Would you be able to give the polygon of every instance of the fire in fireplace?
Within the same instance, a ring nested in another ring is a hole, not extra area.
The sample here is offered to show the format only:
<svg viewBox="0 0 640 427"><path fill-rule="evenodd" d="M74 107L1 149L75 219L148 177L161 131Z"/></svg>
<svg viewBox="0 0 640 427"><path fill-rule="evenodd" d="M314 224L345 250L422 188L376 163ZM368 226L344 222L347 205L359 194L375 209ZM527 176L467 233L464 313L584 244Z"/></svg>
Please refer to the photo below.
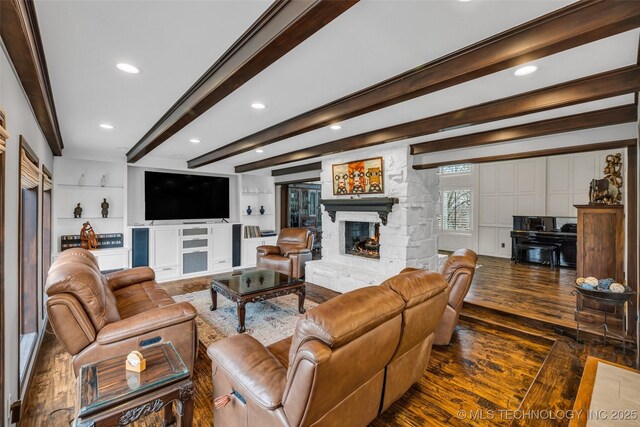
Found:
<svg viewBox="0 0 640 427"><path fill-rule="evenodd" d="M379 234L380 223L366 222L345 221L345 254L359 256L374 259L379 259L380 255L379 251L380 247L380 232Z"/></svg>

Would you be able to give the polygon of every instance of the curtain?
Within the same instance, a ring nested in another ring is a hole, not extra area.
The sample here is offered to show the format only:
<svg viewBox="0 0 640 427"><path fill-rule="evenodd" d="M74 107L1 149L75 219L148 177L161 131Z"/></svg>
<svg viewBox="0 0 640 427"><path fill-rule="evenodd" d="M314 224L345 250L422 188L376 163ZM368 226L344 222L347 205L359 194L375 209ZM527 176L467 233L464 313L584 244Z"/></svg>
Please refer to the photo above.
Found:
<svg viewBox="0 0 640 427"><path fill-rule="evenodd" d="M47 173L43 171L42 173L43 179L43 191L51 191L52 187L52 181L48 174Z"/></svg>
<svg viewBox="0 0 640 427"><path fill-rule="evenodd" d="M0 122L0 153L2 153L7 150L6 149L6 140L9 139L10 135L9 134L6 130L3 125L4 124L4 120ZM0 111L0 116L4 117L4 115L2 111Z"/></svg>
<svg viewBox="0 0 640 427"><path fill-rule="evenodd" d="M23 148L21 151L21 180L20 184L23 189L30 189L38 187L40 182L40 171L38 167L34 162L30 160L30 159Z"/></svg>

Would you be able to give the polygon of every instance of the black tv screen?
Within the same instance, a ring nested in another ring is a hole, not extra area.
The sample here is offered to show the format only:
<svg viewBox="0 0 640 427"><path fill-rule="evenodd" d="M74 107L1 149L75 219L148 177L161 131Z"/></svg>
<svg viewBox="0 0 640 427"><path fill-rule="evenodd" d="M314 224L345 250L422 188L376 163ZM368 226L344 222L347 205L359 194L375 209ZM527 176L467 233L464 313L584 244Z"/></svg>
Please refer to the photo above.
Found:
<svg viewBox="0 0 640 427"><path fill-rule="evenodd" d="M221 177L145 171L145 220L172 220L229 218L229 178Z"/></svg>

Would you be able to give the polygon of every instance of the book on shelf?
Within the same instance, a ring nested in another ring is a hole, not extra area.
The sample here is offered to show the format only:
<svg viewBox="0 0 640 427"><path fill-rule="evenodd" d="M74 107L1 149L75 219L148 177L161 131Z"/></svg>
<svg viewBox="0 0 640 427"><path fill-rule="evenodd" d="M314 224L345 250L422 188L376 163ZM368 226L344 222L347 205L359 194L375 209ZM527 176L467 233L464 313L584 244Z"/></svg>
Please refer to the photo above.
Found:
<svg viewBox="0 0 640 427"><path fill-rule="evenodd" d="M123 233L112 233L108 234L97 234L98 244L97 249L102 249L123 247ZM68 249L77 247L81 247L81 239L80 235L64 235L60 237L61 241L61 251Z"/></svg>
<svg viewBox="0 0 640 427"><path fill-rule="evenodd" d="M250 226L248 225L244 227L244 238L256 238L261 237L260 227L258 226Z"/></svg>

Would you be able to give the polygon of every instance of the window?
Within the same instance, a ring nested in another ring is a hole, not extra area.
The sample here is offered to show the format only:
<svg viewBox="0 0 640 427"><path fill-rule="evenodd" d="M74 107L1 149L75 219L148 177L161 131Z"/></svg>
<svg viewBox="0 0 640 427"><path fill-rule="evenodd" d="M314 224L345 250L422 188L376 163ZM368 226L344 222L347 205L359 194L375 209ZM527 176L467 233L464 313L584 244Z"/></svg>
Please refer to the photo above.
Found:
<svg viewBox="0 0 640 427"><path fill-rule="evenodd" d="M442 230L461 231L471 231L471 190L465 189L459 190L443 191L441 199L442 208L442 212L438 219L439 226Z"/></svg>
<svg viewBox="0 0 640 427"><path fill-rule="evenodd" d="M438 173L443 175L454 174L466 174L471 173L471 164L459 164L457 165L442 166L438 169Z"/></svg>
<svg viewBox="0 0 640 427"><path fill-rule="evenodd" d="M42 277L41 281L42 287L41 296L42 294L41 319L44 319L44 315L46 310L45 305L46 294L44 288L49 269L51 265L52 247L51 237L52 221L52 175L46 167L42 164L42 183L41 204L42 214L41 212L42 228Z"/></svg>
<svg viewBox="0 0 640 427"><path fill-rule="evenodd" d="M21 135L20 140L20 187L19 210L19 270L20 292L19 304L20 310L20 351L19 355L20 379L20 391L21 391L26 371L36 343L38 330L38 280L38 199L40 183L40 171L38 166L39 160Z"/></svg>

